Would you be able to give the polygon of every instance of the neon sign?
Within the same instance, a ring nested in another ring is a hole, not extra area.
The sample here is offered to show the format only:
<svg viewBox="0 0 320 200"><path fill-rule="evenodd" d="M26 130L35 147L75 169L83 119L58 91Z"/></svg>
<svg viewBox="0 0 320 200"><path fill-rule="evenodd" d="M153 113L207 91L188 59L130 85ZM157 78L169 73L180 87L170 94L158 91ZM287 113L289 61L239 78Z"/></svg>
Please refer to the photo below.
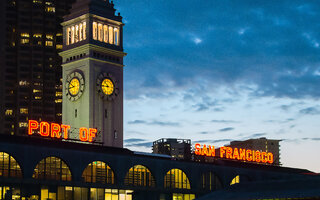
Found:
<svg viewBox="0 0 320 200"><path fill-rule="evenodd" d="M257 150L253 150L241 148L224 147L220 147L220 149L217 149L217 153L219 153L220 157L223 158L235 160L252 162L263 163L267 163L271 164L274 162L273 159L273 154L270 152L265 152ZM216 156L216 152L214 146L208 145L202 145L196 142L195 147L195 154L198 155L203 156L214 157Z"/></svg>
<svg viewBox="0 0 320 200"><path fill-rule="evenodd" d="M68 125L53 123L44 122L44 121L40 122L33 120L29 120L28 127L28 135L33 135L36 131L41 136L62 139L69 139L69 131L71 127ZM97 129L93 128L89 128L81 127L79 130L79 139L84 142L93 142L93 139L96 137Z"/></svg>

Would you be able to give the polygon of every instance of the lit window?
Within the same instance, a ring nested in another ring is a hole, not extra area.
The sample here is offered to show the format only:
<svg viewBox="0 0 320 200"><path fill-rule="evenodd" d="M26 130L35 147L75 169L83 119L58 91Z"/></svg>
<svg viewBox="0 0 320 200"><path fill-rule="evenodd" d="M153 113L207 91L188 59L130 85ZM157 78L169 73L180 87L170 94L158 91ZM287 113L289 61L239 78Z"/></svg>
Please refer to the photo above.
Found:
<svg viewBox="0 0 320 200"><path fill-rule="evenodd" d="M41 4L42 2L42 0L33 0L33 3Z"/></svg>
<svg viewBox="0 0 320 200"><path fill-rule="evenodd" d="M62 103L62 99L57 99L56 98L55 103Z"/></svg>
<svg viewBox="0 0 320 200"><path fill-rule="evenodd" d="M114 184L114 174L110 166L103 162L99 161L95 161L91 163L90 163L83 172L82 177L85 182L94 183L101 183Z"/></svg>
<svg viewBox="0 0 320 200"><path fill-rule="evenodd" d="M73 25L71 28L71 44L75 43L74 42L75 28Z"/></svg>
<svg viewBox="0 0 320 200"><path fill-rule="evenodd" d="M20 80L19 83L20 86L28 86L29 84L29 82L25 80Z"/></svg>
<svg viewBox="0 0 320 200"><path fill-rule="evenodd" d="M56 92L56 97L61 97L62 96L62 92Z"/></svg>
<svg viewBox="0 0 320 200"><path fill-rule="evenodd" d="M92 29L93 33L93 39L96 40L97 40L98 36L97 23L95 22L93 22L93 31Z"/></svg>
<svg viewBox="0 0 320 200"><path fill-rule="evenodd" d="M46 46L53 46L53 41L46 41Z"/></svg>
<svg viewBox="0 0 320 200"><path fill-rule="evenodd" d="M67 45L71 44L71 29L69 28L67 28L67 42L66 40L67 44Z"/></svg>
<svg viewBox="0 0 320 200"><path fill-rule="evenodd" d="M116 27L114 30L114 43L115 45L119 45L119 31Z"/></svg>
<svg viewBox="0 0 320 200"><path fill-rule="evenodd" d="M230 184L231 185L235 184L240 183L240 177L238 174L237 176L233 178Z"/></svg>
<svg viewBox="0 0 320 200"><path fill-rule="evenodd" d="M20 128L24 128L28 126L28 123L26 122L19 122L19 126Z"/></svg>
<svg viewBox="0 0 320 200"><path fill-rule="evenodd" d="M30 37L29 33L21 33L21 37L24 37L29 38Z"/></svg>
<svg viewBox="0 0 320 200"><path fill-rule="evenodd" d="M56 35L57 37L62 36L63 36L62 33L57 33Z"/></svg>
<svg viewBox="0 0 320 200"><path fill-rule="evenodd" d="M190 184L189 180L187 176L182 170L178 169L170 169L172 170L168 171L164 178L164 184L165 188L169 188L186 189L190 189Z"/></svg>
<svg viewBox="0 0 320 200"><path fill-rule="evenodd" d="M20 108L20 113L23 114L28 114L28 108Z"/></svg>
<svg viewBox="0 0 320 200"><path fill-rule="evenodd" d="M82 41L83 39L83 27L82 23L80 23L79 28L79 41Z"/></svg>
<svg viewBox="0 0 320 200"><path fill-rule="evenodd" d="M195 199L195 194L191 194L177 193L173 193L172 195L172 199L177 200L191 200Z"/></svg>
<svg viewBox="0 0 320 200"><path fill-rule="evenodd" d="M41 38L42 36L42 34L38 33L32 35L34 36L32 37L37 38Z"/></svg>
<svg viewBox="0 0 320 200"><path fill-rule="evenodd" d="M60 158L54 157L47 157L39 162L34 170L33 176L31 176L35 179L55 180L64 181L71 181L71 173L69 167Z"/></svg>
<svg viewBox="0 0 320 200"><path fill-rule="evenodd" d="M33 89L33 93L37 93L42 92L42 90Z"/></svg>
<svg viewBox="0 0 320 200"><path fill-rule="evenodd" d="M46 12L53 13L55 12L55 7L46 7L45 10Z"/></svg>
<svg viewBox="0 0 320 200"><path fill-rule="evenodd" d="M55 4L51 3L53 2L47 1L44 3L49 6L53 6Z"/></svg>
<svg viewBox="0 0 320 200"><path fill-rule="evenodd" d="M75 42L76 44L79 40L79 27L77 24L75 27Z"/></svg>
<svg viewBox="0 0 320 200"><path fill-rule="evenodd" d="M29 43L29 39L21 39L21 44L28 44Z"/></svg>
<svg viewBox="0 0 320 200"><path fill-rule="evenodd" d="M57 113L56 115L60 117L61 115L62 117L62 113Z"/></svg>
<svg viewBox="0 0 320 200"><path fill-rule="evenodd" d="M9 116L13 115L13 110L12 109L8 109L5 111L5 115L9 115Z"/></svg>
<svg viewBox="0 0 320 200"><path fill-rule="evenodd" d="M110 44L114 44L113 37L113 27L110 26L109 29L109 42Z"/></svg>
<svg viewBox="0 0 320 200"><path fill-rule="evenodd" d="M38 41L37 44L38 45L42 45L42 41Z"/></svg>
<svg viewBox="0 0 320 200"><path fill-rule="evenodd" d="M149 169L142 165L136 165L131 168L130 168L125 177L124 184L127 185L135 186L150 187L155 187L155 180Z"/></svg>
<svg viewBox="0 0 320 200"><path fill-rule="evenodd" d="M37 100L41 100L43 98L40 96L35 96L34 98Z"/></svg>
<svg viewBox="0 0 320 200"><path fill-rule="evenodd" d="M98 39L99 41L103 41L103 25L99 23L98 26Z"/></svg>
<svg viewBox="0 0 320 200"><path fill-rule="evenodd" d="M104 42L107 43L108 43L108 26L106 25L105 24L103 28L104 30Z"/></svg>
<svg viewBox="0 0 320 200"><path fill-rule="evenodd" d="M57 44L56 47L56 49L62 49L63 47L63 45L61 45Z"/></svg>
<svg viewBox="0 0 320 200"><path fill-rule="evenodd" d="M20 166L14 158L8 154L4 152L0 152L0 177L11 177L22 178L22 172Z"/></svg>
<svg viewBox="0 0 320 200"><path fill-rule="evenodd" d="M48 40L53 40L53 35L49 34L47 34L46 37Z"/></svg>
<svg viewBox="0 0 320 200"><path fill-rule="evenodd" d="M86 40L86 22L83 22L83 40Z"/></svg>

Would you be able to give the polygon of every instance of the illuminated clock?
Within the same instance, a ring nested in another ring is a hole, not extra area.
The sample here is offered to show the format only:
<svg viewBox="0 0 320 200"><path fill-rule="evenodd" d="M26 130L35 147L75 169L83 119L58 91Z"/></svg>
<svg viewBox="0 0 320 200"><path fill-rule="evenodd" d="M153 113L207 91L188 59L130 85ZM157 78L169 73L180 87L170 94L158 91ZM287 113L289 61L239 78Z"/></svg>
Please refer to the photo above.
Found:
<svg viewBox="0 0 320 200"><path fill-rule="evenodd" d="M107 73L102 73L98 76L97 81L97 90L101 98L105 99L103 100L108 100L110 101L114 99L115 99L119 92L119 90L117 86L117 83L111 74Z"/></svg>
<svg viewBox="0 0 320 200"><path fill-rule="evenodd" d="M80 98L84 90L85 83L84 82L84 78L81 72L77 71L74 71L67 76L65 89L66 93L66 95L70 101L75 101Z"/></svg>

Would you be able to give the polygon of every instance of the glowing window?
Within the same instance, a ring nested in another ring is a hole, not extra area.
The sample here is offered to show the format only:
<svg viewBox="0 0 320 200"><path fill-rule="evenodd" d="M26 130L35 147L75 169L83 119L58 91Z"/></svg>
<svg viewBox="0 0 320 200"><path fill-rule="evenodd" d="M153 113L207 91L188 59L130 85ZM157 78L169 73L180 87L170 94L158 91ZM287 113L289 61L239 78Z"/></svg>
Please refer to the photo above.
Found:
<svg viewBox="0 0 320 200"><path fill-rule="evenodd" d="M32 35L34 36L32 37L37 38L41 38L42 36L42 34L38 33Z"/></svg>
<svg viewBox="0 0 320 200"><path fill-rule="evenodd" d="M98 26L98 39L99 41L103 41L103 25L99 23Z"/></svg>
<svg viewBox="0 0 320 200"><path fill-rule="evenodd" d="M110 166L103 162L99 161L94 161L87 166L83 172L82 176L84 181L86 182L93 183L101 183L114 184L114 174Z"/></svg>
<svg viewBox="0 0 320 200"><path fill-rule="evenodd" d="M57 44L56 47L56 49L62 49L63 47L63 45L59 44Z"/></svg>
<svg viewBox="0 0 320 200"><path fill-rule="evenodd" d="M28 44L29 43L29 39L21 39L21 44Z"/></svg>
<svg viewBox="0 0 320 200"><path fill-rule="evenodd" d="M104 42L107 43L108 43L108 27L109 26L105 25L103 27L104 31L103 29L104 33Z"/></svg>
<svg viewBox="0 0 320 200"><path fill-rule="evenodd" d="M42 0L33 0L33 3L36 3L41 4L42 2Z"/></svg>
<svg viewBox="0 0 320 200"><path fill-rule="evenodd" d="M67 28L67 42L66 40L67 44L67 45L71 44L71 29L69 28Z"/></svg>
<svg viewBox="0 0 320 200"><path fill-rule="evenodd" d="M42 92L42 90L34 89L33 88L33 93L37 93Z"/></svg>
<svg viewBox="0 0 320 200"><path fill-rule="evenodd" d="M76 44L79 40L79 27L77 24L75 27L75 42Z"/></svg>
<svg viewBox="0 0 320 200"><path fill-rule="evenodd" d="M97 23L95 22L93 22L93 31L92 29L93 33L92 36L93 34L93 39L96 40L97 40L98 36L98 34Z"/></svg>
<svg viewBox="0 0 320 200"><path fill-rule="evenodd" d="M20 108L20 113L23 114L28 114L28 108Z"/></svg>
<svg viewBox="0 0 320 200"><path fill-rule="evenodd" d="M30 37L29 33L21 33L21 37L29 38Z"/></svg>
<svg viewBox="0 0 320 200"><path fill-rule="evenodd" d="M62 99L57 99L56 98L55 103L62 103Z"/></svg>
<svg viewBox="0 0 320 200"><path fill-rule="evenodd" d="M45 8L45 11L51 13L55 13L55 7L49 6Z"/></svg>
<svg viewBox="0 0 320 200"><path fill-rule="evenodd" d="M238 174L237 176L233 178L230 184L231 185L235 184L240 183L240 177Z"/></svg>
<svg viewBox="0 0 320 200"><path fill-rule="evenodd" d="M83 39L83 27L82 23L80 23L79 28L79 41L82 41Z"/></svg>
<svg viewBox="0 0 320 200"><path fill-rule="evenodd" d="M51 34L47 34L46 37L48 40L53 40L53 35Z"/></svg>
<svg viewBox="0 0 320 200"><path fill-rule="evenodd" d="M75 29L73 25L71 28L71 44L75 43L74 42Z"/></svg>
<svg viewBox="0 0 320 200"><path fill-rule="evenodd" d="M19 127L22 128L28 127L28 123L26 122L19 122Z"/></svg>
<svg viewBox="0 0 320 200"><path fill-rule="evenodd" d="M125 185L137 186L148 187L155 187L155 180L149 169L142 165L136 165L131 168L130 168L125 177L124 182Z"/></svg>
<svg viewBox="0 0 320 200"><path fill-rule="evenodd" d="M61 97L62 96L62 92L56 92L56 96L55 94L56 97Z"/></svg>
<svg viewBox="0 0 320 200"><path fill-rule="evenodd" d="M115 45L119 45L119 31L116 27L114 30L114 43Z"/></svg>
<svg viewBox="0 0 320 200"><path fill-rule="evenodd" d="M13 110L12 109L8 109L5 111L5 115L9 115L9 116L13 115Z"/></svg>
<svg viewBox="0 0 320 200"><path fill-rule="evenodd" d="M202 180L201 178L202 187L203 189L208 190L214 190L222 188L222 184L220 180L216 175L216 174L212 172L209 172L202 174Z"/></svg>
<svg viewBox="0 0 320 200"><path fill-rule="evenodd" d="M172 199L175 200L191 200L195 199L195 194L187 194L177 193L173 193L172 195Z"/></svg>
<svg viewBox="0 0 320 200"><path fill-rule="evenodd" d="M168 171L164 178L164 187L167 188L188 189L191 189L189 180L187 176L182 170L178 169L170 169L172 170Z"/></svg>
<svg viewBox="0 0 320 200"><path fill-rule="evenodd" d="M86 40L86 22L83 22L83 40Z"/></svg>
<svg viewBox="0 0 320 200"><path fill-rule="evenodd" d="M17 162L13 157L8 154L4 152L0 152L0 178L1 176L6 177L11 177L22 178L22 173L20 165Z"/></svg>
<svg viewBox="0 0 320 200"><path fill-rule="evenodd" d="M19 83L20 86L28 86L29 84L29 82L25 80L20 80Z"/></svg>
<svg viewBox="0 0 320 200"><path fill-rule="evenodd" d="M35 179L53 180L66 181L71 181L72 176L69 167L60 158L54 157L47 157L39 162L34 170L33 176L31 176Z"/></svg>
<svg viewBox="0 0 320 200"><path fill-rule="evenodd" d="M109 29L109 42L110 44L114 44L113 37L113 27L110 26Z"/></svg>
<svg viewBox="0 0 320 200"><path fill-rule="evenodd" d="M53 45L53 41L46 41L46 46L48 46L52 47Z"/></svg>

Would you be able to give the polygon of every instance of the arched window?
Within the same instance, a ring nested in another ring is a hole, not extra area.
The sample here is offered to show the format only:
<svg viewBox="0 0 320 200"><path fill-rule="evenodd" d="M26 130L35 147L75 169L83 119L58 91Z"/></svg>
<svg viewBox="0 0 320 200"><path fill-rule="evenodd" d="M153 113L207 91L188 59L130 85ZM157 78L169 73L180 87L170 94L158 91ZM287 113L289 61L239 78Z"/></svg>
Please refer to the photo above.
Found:
<svg viewBox="0 0 320 200"><path fill-rule="evenodd" d="M22 178L22 171L20 166L14 158L8 154L4 152L0 152L0 178L1 176L6 177L11 177Z"/></svg>
<svg viewBox="0 0 320 200"><path fill-rule="evenodd" d="M98 32L97 23L95 22L93 22L93 31L92 36L93 34L93 39L96 40L98 39Z"/></svg>
<svg viewBox="0 0 320 200"><path fill-rule="evenodd" d="M99 23L98 26L98 40L102 42L103 40L103 25Z"/></svg>
<svg viewBox="0 0 320 200"><path fill-rule="evenodd" d="M113 37L113 27L109 26L109 42L110 44L114 44Z"/></svg>
<svg viewBox="0 0 320 200"><path fill-rule="evenodd" d="M67 28L67 45L71 44L71 29L69 28Z"/></svg>
<svg viewBox="0 0 320 200"><path fill-rule="evenodd" d="M101 161L94 161L87 166L83 172L82 175L84 181L90 183L101 183L114 184L114 173L110 167L110 166L105 163Z"/></svg>
<svg viewBox="0 0 320 200"><path fill-rule="evenodd" d="M248 182L249 180L249 178L247 176L243 175L236 175L238 176L234 177L230 183L230 185L236 184L241 182L239 181L244 182Z"/></svg>
<svg viewBox="0 0 320 200"><path fill-rule="evenodd" d="M86 22L83 22L83 40L86 40Z"/></svg>
<svg viewBox="0 0 320 200"><path fill-rule="evenodd" d="M149 169L142 165L136 165L131 168L130 168L125 177L124 182L125 185L137 186L148 187L155 187L155 180Z"/></svg>
<svg viewBox="0 0 320 200"><path fill-rule="evenodd" d="M76 44L79 40L79 27L77 24L75 27L75 42Z"/></svg>
<svg viewBox="0 0 320 200"><path fill-rule="evenodd" d="M206 190L214 190L222 188L222 184L220 180L216 174L212 172L202 173L202 178L201 182L202 184L202 188Z"/></svg>
<svg viewBox="0 0 320 200"><path fill-rule="evenodd" d="M170 169L172 170L168 171L164 178L164 187L167 188L188 189L191 189L189 180L187 176L182 170L178 169Z"/></svg>
<svg viewBox="0 0 320 200"><path fill-rule="evenodd" d="M71 44L73 44L75 40L75 28L76 27L72 26L71 31Z"/></svg>
<svg viewBox="0 0 320 200"><path fill-rule="evenodd" d="M81 22L79 25L79 41L82 41L83 39L83 26Z"/></svg>
<svg viewBox="0 0 320 200"><path fill-rule="evenodd" d="M119 31L116 27L114 30L114 43L115 45L119 45Z"/></svg>
<svg viewBox="0 0 320 200"><path fill-rule="evenodd" d="M63 162L60 158L54 157L47 157L39 162L34 170L33 177L33 178L38 179L52 180L67 181L71 181L71 173L69 168L64 161Z"/></svg>
<svg viewBox="0 0 320 200"><path fill-rule="evenodd" d="M106 25L105 24L103 28L104 30L104 42L107 43L108 43L108 26Z"/></svg>

